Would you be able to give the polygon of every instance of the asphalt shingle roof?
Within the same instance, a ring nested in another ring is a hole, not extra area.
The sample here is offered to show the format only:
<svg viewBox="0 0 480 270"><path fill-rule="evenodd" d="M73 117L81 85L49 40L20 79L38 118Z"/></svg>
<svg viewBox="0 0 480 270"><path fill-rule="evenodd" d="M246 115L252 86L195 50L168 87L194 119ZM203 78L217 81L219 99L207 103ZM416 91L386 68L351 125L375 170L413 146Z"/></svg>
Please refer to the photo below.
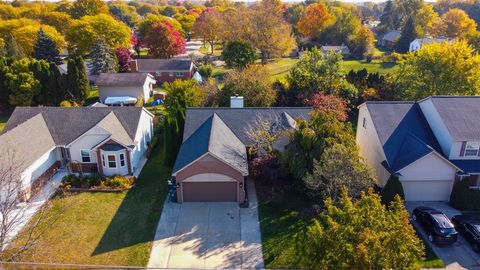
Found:
<svg viewBox="0 0 480 270"><path fill-rule="evenodd" d="M225 162L245 175L248 175L246 148L243 144L227 126L218 115L214 113L195 130L188 139L184 141L180 149L173 169L173 173L177 172L206 153L209 153Z"/></svg>
<svg viewBox="0 0 480 270"><path fill-rule="evenodd" d="M430 98L435 107L454 141L477 141L480 137L480 96L435 96Z"/></svg>
<svg viewBox="0 0 480 270"><path fill-rule="evenodd" d="M435 151L442 155L441 149L422 112L418 103L412 102L366 102L366 104L386 156L388 165L386 166L389 171L393 173L403 168L409 164L430 153Z"/></svg>
<svg viewBox="0 0 480 270"><path fill-rule="evenodd" d="M166 71L189 71L192 65L192 61L188 59L137 59L137 70L140 72L145 72Z"/></svg>
<svg viewBox="0 0 480 270"><path fill-rule="evenodd" d="M186 112L186 117L183 141L185 142L200 126L203 123L214 114L217 114L234 134L238 137L243 144L247 146L253 143L248 134L255 122L264 119L270 121L272 124L272 128L289 128L294 127L295 123L294 119L301 118L306 119L310 119L311 108L305 107L291 107L263 108L232 108L226 107L224 108L188 108ZM277 127L279 125L282 127Z"/></svg>
<svg viewBox="0 0 480 270"><path fill-rule="evenodd" d="M143 86L149 75L149 73L101 73L96 80L95 83L98 86Z"/></svg>
<svg viewBox="0 0 480 270"><path fill-rule="evenodd" d="M35 116L40 114L43 118L56 145L66 145L70 143L104 119L108 114L113 113L125 130L131 140L134 140L142 110L140 107L75 107L71 108L57 107L17 107L7 122L2 134L14 129L21 124L24 123ZM32 134L26 134L23 136L28 136Z"/></svg>

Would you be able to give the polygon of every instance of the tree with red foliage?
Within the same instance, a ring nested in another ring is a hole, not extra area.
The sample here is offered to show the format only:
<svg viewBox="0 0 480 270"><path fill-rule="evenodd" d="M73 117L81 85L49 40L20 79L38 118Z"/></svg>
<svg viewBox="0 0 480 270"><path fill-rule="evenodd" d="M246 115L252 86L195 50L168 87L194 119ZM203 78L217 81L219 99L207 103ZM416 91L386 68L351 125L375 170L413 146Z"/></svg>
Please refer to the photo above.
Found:
<svg viewBox="0 0 480 270"><path fill-rule="evenodd" d="M145 45L149 50L149 54L155 57L164 58L170 58L174 56L186 52L185 47L186 43L185 41L177 30L175 30L171 24L167 22L157 23L153 24L147 32L146 36L142 37Z"/></svg>
<svg viewBox="0 0 480 270"><path fill-rule="evenodd" d="M131 56L130 50L127 48L116 48L115 51L116 56L118 64L118 71L121 72L128 72L130 69L130 63L132 59Z"/></svg>
<svg viewBox="0 0 480 270"><path fill-rule="evenodd" d="M347 102L341 98L333 95L328 95L317 93L310 98L306 100L306 103L313 108L315 112L332 114L338 120L342 122L346 121L348 119L347 108Z"/></svg>
<svg viewBox="0 0 480 270"><path fill-rule="evenodd" d="M137 53L137 57L140 57L141 49L142 46L141 41L137 34L133 34L131 37L131 44L136 53Z"/></svg>

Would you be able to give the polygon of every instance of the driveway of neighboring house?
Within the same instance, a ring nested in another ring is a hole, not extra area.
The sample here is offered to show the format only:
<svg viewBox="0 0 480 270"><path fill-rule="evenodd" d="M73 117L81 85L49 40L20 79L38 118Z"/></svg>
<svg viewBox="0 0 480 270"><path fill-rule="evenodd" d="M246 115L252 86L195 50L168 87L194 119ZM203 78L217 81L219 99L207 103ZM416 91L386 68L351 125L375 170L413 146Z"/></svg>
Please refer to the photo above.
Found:
<svg viewBox="0 0 480 270"><path fill-rule="evenodd" d="M215 268L248 269L263 268L263 259L257 208L257 201L253 182L249 182L248 188L250 203L250 208L239 208L238 203L185 203L181 204L166 202L158 225L149 261L148 267L169 268Z"/></svg>
<svg viewBox="0 0 480 270"><path fill-rule="evenodd" d="M185 53L178 55L175 57L179 58L190 57L188 56L192 55L196 57L202 57L203 55L204 54L199 51L202 46L203 46L203 42L199 40L192 40L186 42Z"/></svg>
<svg viewBox="0 0 480 270"><path fill-rule="evenodd" d="M452 245L446 246L438 246L434 244L431 244L433 250L441 260L445 261L446 269L480 269L480 255L474 252L470 245L463 237L459 236L457 242ZM426 206L431 207L440 211L447 215L449 218L462 213L452 207L446 202L406 202L406 207L410 214L412 213L413 209L419 206ZM424 238L427 239L425 232L417 222L412 221L413 223L421 233Z"/></svg>

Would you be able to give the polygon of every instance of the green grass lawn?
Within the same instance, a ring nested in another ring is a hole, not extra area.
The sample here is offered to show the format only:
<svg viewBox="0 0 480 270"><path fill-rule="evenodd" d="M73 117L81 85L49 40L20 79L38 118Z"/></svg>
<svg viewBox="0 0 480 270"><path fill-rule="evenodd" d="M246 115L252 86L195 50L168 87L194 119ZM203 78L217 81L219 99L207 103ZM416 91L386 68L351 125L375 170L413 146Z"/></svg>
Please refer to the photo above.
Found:
<svg viewBox="0 0 480 270"><path fill-rule="evenodd" d="M222 52L223 46L219 44L215 44L214 47L213 57L214 56L220 56ZM199 52L205 54L211 54L211 48L209 44L207 42L206 46L202 46L199 48Z"/></svg>
<svg viewBox="0 0 480 270"><path fill-rule="evenodd" d="M342 66L345 72L348 72L353 69L354 70L360 70L364 68L366 68L368 72L373 73L377 73L377 72L382 75L386 74L390 72L394 72L398 69L398 65L394 63L373 62L369 63L363 60L344 60L342 64Z"/></svg>
<svg viewBox="0 0 480 270"><path fill-rule="evenodd" d="M0 132L4 129L5 125L8 120L10 115L8 114L0 114Z"/></svg>
<svg viewBox="0 0 480 270"><path fill-rule="evenodd" d="M117 193L85 193L73 194L53 199L53 204L47 213L47 217L53 216L58 220L52 225L48 225L48 228L40 238L31 255L25 255L18 259L24 261L72 263L114 265L147 266L152 242L163 205L167 192L167 186L165 180L170 174L170 168L164 166L164 157L161 145L157 145L138 179L135 187L128 191Z"/></svg>
<svg viewBox="0 0 480 270"><path fill-rule="evenodd" d="M265 268L298 268L301 266L300 261L305 243L303 239L307 229L311 222L308 218L311 214L311 204L305 198L305 194L297 192L291 188L279 195L275 199L267 198L266 192L262 192L262 188L257 186L257 192L259 203L259 214L262 242L263 254L265 262ZM444 267L444 263L437 256L428 244L424 242L426 255L425 260L420 263L422 267L429 268L440 268Z"/></svg>

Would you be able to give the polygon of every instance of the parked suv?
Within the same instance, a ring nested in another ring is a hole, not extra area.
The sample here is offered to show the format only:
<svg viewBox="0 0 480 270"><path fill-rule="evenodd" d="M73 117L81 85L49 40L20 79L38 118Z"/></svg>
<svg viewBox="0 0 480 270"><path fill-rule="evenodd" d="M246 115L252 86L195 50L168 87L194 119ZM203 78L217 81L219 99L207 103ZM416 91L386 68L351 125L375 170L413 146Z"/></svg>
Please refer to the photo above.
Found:
<svg viewBox="0 0 480 270"><path fill-rule="evenodd" d="M435 209L428 207L418 207L413 210L412 219L420 223L425 230L428 236L428 240L433 243L442 244L451 244L457 241L457 236L458 234L453 224L447 216L441 212Z"/></svg>
<svg viewBox="0 0 480 270"><path fill-rule="evenodd" d="M480 252L480 220L470 216L466 215L457 215L452 218L452 222L455 226L456 230L471 244L474 251Z"/></svg>

